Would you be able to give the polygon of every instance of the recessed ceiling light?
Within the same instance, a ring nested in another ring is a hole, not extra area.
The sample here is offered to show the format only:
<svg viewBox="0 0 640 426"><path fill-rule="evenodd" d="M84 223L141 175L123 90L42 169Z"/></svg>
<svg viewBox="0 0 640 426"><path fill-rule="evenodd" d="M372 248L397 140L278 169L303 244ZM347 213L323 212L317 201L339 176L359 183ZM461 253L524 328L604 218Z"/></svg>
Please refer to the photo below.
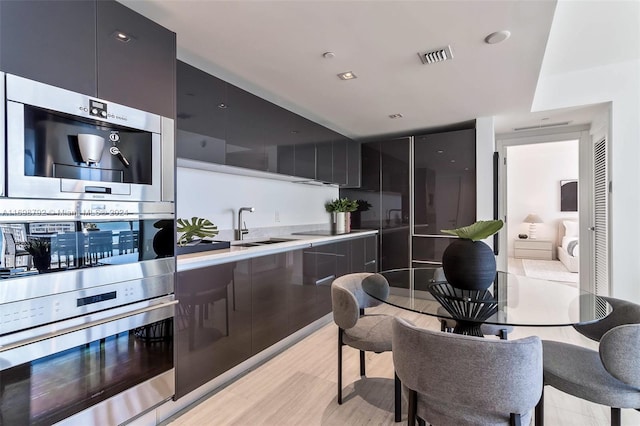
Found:
<svg viewBox="0 0 640 426"><path fill-rule="evenodd" d="M326 51L328 52L323 53L323 57L326 59L330 59L335 57L335 53L330 51Z"/></svg>
<svg viewBox="0 0 640 426"><path fill-rule="evenodd" d="M445 152L442 150L437 150L437 154L441 154Z"/></svg>
<svg viewBox="0 0 640 426"><path fill-rule="evenodd" d="M223 103L220 103L216 106L221 109L225 109L228 108L227 104Z"/></svg>
<svg viewBox="0 0 640 426"><path fill-rule="evenodd" d="M453 159L449 161L452 163L455 163L457 161Z"/></svg>
<svg viewBox="0 0 640 426"><path fill-rule="evenodd" d="M501 30L503 31L498 31L490 34L483 40L488 44L497 44L502 42L506 40L510 37L511 33L507 30Z"/></svg>
<svg viewBox="0 0 640 426"><path fill-rule="evenodd" d="M113 37L119 41L126 43L132 40L134 38L127 33L117 30L113 33L112 32L112 37Z"/></svg>
<svg viewBox="0 0 640 426"><path fill-rule="evenodd" d="M336 75L343 80L348 80L357 78L357 76L351 71L350 71L342 73Z"/></svg>
<svg viewBox="0 0 640 426"><path fill-rule="evenodd" d="M389 118L394 119L402 118L403 116L402 114L398 113L394 114L390 114L389 117Z"/></svg>

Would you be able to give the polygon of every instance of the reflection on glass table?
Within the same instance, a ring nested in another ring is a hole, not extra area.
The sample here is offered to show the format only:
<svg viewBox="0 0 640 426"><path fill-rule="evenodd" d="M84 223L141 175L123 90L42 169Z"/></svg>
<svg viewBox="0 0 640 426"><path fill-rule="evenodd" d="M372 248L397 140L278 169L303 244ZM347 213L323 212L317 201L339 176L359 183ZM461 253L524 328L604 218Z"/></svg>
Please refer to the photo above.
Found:
<svg viewBox="0 0 640 426"><path fill-rule="evenodd" d="M390 289L388 298L378 294L363 283L364 292L386 304L403 309L440 318L456 320L459 324L454 331L458 333L482 336L480 325L484 323L496 325L540 327L567 326L597 322L608 315L612 309L606 300L578 287L558 282L536 279L503 272L498 272L492 285L484 292L455 289L443 280L440 268L435 267L405 268L379 272L389 281Z"/></svg>

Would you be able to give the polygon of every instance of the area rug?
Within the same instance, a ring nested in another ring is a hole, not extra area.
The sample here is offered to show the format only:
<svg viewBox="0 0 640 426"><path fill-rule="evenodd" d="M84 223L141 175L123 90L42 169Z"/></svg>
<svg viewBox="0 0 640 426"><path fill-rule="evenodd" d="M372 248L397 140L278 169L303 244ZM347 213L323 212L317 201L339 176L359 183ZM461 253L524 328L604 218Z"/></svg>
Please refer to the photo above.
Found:
<svg viewBox="0 0 640 426"><path fill-rule="evenodd" d="M552 260L544 260L522 259L523 268L526 276L534 278L557 281L577 283L579 274L570 272L567 269L560 261Z"/></svg>

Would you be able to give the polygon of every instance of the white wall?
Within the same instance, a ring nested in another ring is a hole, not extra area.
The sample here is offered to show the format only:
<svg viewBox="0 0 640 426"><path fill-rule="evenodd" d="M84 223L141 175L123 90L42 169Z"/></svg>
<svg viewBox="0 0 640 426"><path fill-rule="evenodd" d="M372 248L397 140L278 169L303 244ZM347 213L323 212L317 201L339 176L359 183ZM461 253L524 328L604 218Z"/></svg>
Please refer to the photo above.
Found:
<svg viewBox="0 0 640 426"><path fill-rule="evenodd" d="M243 213L243 219L246 223L248 229L279 226L289 226L326 223L328 228L330 218L323 205L338 196L338 188L331 186L317 186L256 177L236 175L210 171L177 167L177 218L201 217L209 219L221 230L230 230L236 228L237 214L239 207L255 207L255 213Z"/></svg>
<svg viewBox="0 0 640 426"><path fill-rule="evenodd" d="M512 146L507 148L507 240L508 256L513 257L513 242L519 234L529 234L529 225L522 222L525 217L531 213L538 214L545 223L537 224L537 239L557 241L558 220L569 218L577 220L578 212L560 212L560 180L578 179L579 167L579 140L571 141Z"/></svg>
<svg viewBox="0 0 640 426"><path fill-rule="evenodd" d="M611 294L615 297L627 299L640 304L640 256L636 246L640 238L640 228L638 224L640 217L640 169L638 165L640 158L640 59L605 66L553 75L541 76L534 100L533 110L538 111L612 101L612 110L610 140L610 170L613 190L610 199L610 208ZM581 231L588 224L581 224Z"/></svg>

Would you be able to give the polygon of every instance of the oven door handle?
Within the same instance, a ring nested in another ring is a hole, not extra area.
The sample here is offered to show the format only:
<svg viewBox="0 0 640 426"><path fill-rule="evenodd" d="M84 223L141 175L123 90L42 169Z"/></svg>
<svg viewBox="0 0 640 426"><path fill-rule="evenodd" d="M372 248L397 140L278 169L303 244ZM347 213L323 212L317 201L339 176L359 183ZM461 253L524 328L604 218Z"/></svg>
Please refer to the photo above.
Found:
<svg viewBox="0 0 640 426"><path fill-rule="evenodd" d="M129 311L97 320L39 335L35 337L22 340L0 347L0 360L4 359L7 354L12 351L22 352L21 349L33 350L34 354L48 355L35 349L37 345L55 346L55 353L85 343L97 340L134 328L174 316L174 305L178 304L178 299L169 301ZM57 338L63 339L66 343L52 341ZM40 357L27 356L32 360ZM0 370L6 367L0 363ZM170 311L164 312L159 311L163 309Z"/></svg>

